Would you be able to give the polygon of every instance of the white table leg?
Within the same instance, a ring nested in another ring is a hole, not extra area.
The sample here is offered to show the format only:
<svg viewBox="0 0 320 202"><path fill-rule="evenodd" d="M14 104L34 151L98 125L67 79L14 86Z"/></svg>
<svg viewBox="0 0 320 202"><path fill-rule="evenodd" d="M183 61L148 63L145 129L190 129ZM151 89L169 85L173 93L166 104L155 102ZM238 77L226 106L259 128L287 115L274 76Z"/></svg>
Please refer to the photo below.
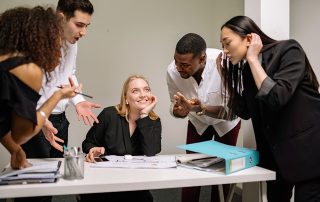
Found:
<svg viewBox="0 0 320 202"><path fill-rule="evenodd" d="M228 194L226 200L226 202L231 202L233 197L236 185L237 184L230 184L230 186Z"/></svg>
<svg viewBox="0 0 320 202"><path fill-rule="evenodd" d="M223 189L223 185L218 185L219 196L220 202L225 202Z"/></svg>
<svg viewBox="0 0 320 202"><path fill-rule="evenodd" d="M259 201L262 202L267 202L267 191L266 182L262 181L260 182L259 183Z"/></svg>

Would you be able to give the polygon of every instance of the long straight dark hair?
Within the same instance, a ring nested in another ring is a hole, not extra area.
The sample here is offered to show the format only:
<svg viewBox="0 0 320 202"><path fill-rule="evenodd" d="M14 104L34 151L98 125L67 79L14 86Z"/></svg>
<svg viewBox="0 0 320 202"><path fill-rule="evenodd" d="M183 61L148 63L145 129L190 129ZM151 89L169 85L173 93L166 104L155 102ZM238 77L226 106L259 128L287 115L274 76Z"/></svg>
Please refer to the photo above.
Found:
<svg viewBox="0 0 320 202"><path fill-rule="evenodd" d="M242 79L242 75L243 61L238 64L234 65L226 58L223 58L223 62L222 80L224 82L225 90L223 94L225 103L229 108L227 119L231 120L236 118L236 114L234 112L235 108L234 101L236 93L241 95L243 88ZM260 36L263 46L261 53L271 48L276 45L280 42L271 38L262 31L253 20L246 16L237 16L232 18L225 23L221 27L221 31L225 27L229 28L237 34L244 38L249 34L254 33L258 34ZM319 88L319 83L306 55L305 57L306 67L311 82L313 86L317 89Z"/></svg>

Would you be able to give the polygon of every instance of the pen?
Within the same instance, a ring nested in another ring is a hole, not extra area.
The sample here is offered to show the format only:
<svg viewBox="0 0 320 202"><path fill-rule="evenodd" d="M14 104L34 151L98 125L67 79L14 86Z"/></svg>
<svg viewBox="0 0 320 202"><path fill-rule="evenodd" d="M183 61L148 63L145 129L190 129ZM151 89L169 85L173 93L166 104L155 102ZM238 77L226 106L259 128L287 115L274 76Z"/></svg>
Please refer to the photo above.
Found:
<svg viewBox="0 0 320 202"><path fill-rule="evenodd" d="M80 92L74 91L76 94L82 95L89 98L93 98L94 97ZM60 89L64 88L61 86L57 86L57 88L62 88Z"/></svg>

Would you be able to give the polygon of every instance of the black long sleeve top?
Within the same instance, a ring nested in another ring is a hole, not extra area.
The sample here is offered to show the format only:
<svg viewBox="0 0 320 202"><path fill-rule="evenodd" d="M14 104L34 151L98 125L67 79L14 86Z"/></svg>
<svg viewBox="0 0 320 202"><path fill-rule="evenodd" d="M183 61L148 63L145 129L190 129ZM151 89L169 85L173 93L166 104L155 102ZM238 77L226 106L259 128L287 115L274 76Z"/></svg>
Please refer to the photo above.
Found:
<svg viewBox="0 0 320 202"><path fill-rule="evenodd" d="M136 120L137 127L130 138L129 124L126 119L118 114L116 108L113 106L105 108L98 116L99 124L95 123L88 132L85 139L82 144L82 148L85 153L88 153L91 148L96 147L104 147L105 149L106 155L124 155L128 154L133 155L142 155L153 156L161 151L161 130L162 130L160 118L153 120L148 117Z"/></svg>

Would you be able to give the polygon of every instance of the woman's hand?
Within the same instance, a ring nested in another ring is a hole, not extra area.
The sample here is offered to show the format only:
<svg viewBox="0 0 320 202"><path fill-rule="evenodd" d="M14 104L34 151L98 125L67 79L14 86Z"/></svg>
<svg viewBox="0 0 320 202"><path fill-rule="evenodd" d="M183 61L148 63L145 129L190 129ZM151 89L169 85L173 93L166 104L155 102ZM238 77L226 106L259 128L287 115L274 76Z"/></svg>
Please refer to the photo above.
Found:
<svg viewBox="0 0 320 202"><path fill-rule="evenodd" d="M246 55L246 59L249 61L259 60L258 59L258 55L259 55L261 50L263 46L262 41L259 35L254 33L252 33L250 34L251 38L251 41L249 46L248 47Z"/></svg>
<svg viewBox="0 0 320 202"><path fill-rule="evenodd" d="M105 148L103 147L94 147L90 149L88 154L86 155L86 159L84 159L88 162L92 163L97 162L94 159L94 157L99 157L101 155L105 154Z"/></svg>
<svg viewBox="0 0 320 202"><path fill-rule="evenodd" d="M72 77L68 77L70 85L63 85L58 87L61 88L59 91L56 91L60 94L61 98L61 99L70 98L74 97L76 94L76 92L80 92L82 87L81 83L76 89L76 87L72 79L70 78Z"/></svg>
<svg viewBox="0 0 320 202"><path fill-rule="evenodd" d="M26 158L26 155L22 148L21 147L12 153L11 154L11 167L14 169L20 169L32 166L33 165L29 163Z"/></svg>
<svg viewBox="0 0 320 202"><path fill-rule="evenodd" d="M223 68L222 63L222 59L223 53L222 52L217 56L216 60L216 64L218 72L221 78L222 78L223 74L222 75Z"/></svg>
<svg viewBox="0 0 320 202"><path fill-rule="evenodd" d="M152 95L149 96L150 104L145 107L145 108L140 111L140 114L149 114L155 107L157 103L157 99L156 96Z"/></svg>
<svg viewBox="0 0 320 202"><path fill-rule="evenodd" d="M251 33L251 41L246 54L246 58L250 67L254 80L257 88L260 89L263 82L266 79L267 75L260 62L258 57L263 46L260 36L254 33Z"/></svg>

